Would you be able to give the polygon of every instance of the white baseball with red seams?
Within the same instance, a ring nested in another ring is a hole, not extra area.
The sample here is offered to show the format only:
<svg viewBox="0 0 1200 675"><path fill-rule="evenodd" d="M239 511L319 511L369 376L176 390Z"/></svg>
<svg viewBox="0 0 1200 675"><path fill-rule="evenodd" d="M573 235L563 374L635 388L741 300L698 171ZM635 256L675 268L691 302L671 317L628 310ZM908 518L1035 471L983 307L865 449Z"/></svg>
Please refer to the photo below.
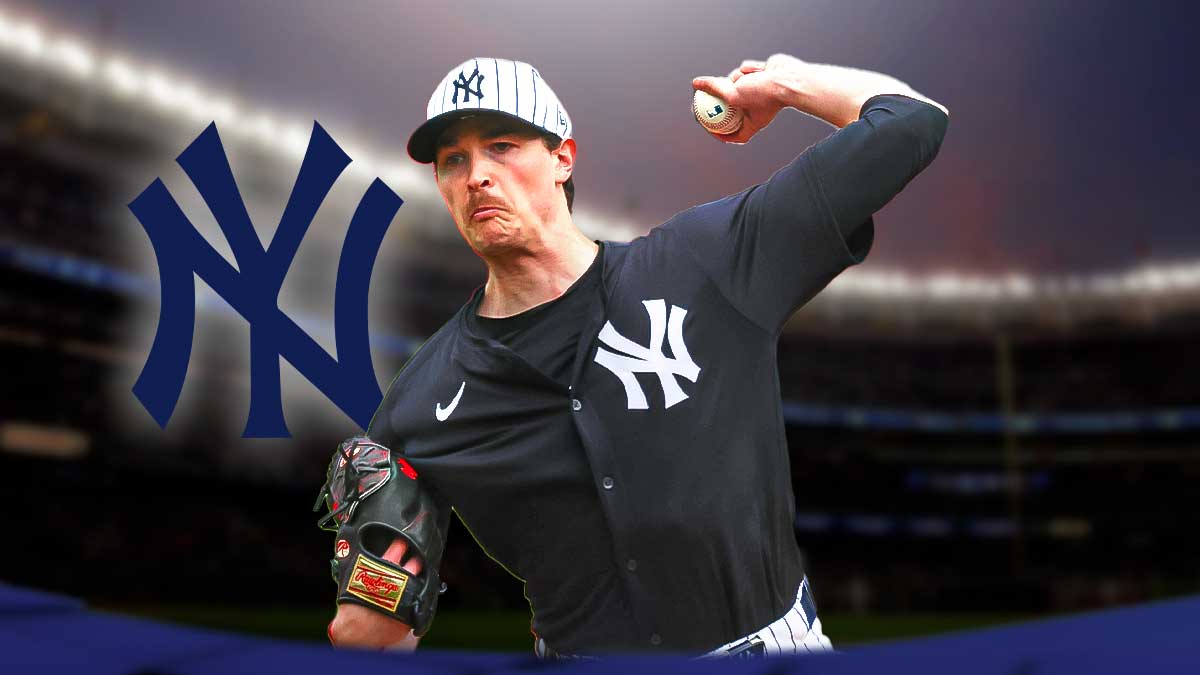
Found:
<svg viewBox="0 0 1200 675"><path fill-rule="evenodd" d="M725 135L734 133L740 128L742 121L742 111L735 106L731 106L722 99L697 89L694 94L693 111L696 118L705 128L714 133Z"/></svg>

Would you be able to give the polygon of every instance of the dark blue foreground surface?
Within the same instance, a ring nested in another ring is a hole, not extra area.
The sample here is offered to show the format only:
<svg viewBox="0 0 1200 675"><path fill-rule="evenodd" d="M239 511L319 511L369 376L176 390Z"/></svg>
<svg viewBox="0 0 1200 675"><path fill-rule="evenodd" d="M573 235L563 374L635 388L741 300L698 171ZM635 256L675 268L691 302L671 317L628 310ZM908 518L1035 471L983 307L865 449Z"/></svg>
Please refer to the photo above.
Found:
<svg viewBox="0 0 1200 675"><path fill-rule="evenodd" d="M1200 596L1077 616L850 649L837 655L736 662L698 662L666 656L630 656L597 662L541 663L531 656L422 651L410 656L338 651L323 646L270 640L168 625L89 611L80 601L0 584L0 673L254 673L429 673L526 672L550 670L628 675L669 671L721 673L938 673L1040 675L1051 673L1200 673Z"/></svg>

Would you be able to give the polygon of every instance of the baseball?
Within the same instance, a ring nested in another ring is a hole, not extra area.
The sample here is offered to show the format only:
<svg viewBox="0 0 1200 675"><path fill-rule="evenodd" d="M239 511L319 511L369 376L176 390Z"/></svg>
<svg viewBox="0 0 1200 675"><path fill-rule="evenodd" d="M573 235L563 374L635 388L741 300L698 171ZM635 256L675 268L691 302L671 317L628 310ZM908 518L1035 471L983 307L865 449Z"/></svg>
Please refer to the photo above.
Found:
<svg viewBox="0 0 1200 675"><path fill-rule="evenodd" d="M697 89L694 94L693 111L696 118L705 128L714 133L725 135L734 133L740 128L742 121L742 113L737 107L731 106L721 99Z"/></svg>

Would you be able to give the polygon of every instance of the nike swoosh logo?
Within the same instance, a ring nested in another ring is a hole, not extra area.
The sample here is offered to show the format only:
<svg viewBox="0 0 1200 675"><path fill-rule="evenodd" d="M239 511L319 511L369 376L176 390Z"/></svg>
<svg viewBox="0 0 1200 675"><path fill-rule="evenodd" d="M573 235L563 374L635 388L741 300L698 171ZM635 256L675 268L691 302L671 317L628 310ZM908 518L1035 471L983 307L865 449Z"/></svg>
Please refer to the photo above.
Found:
<svg viewBox="0 0 1200 675"><path fill-rule="evenodd" d="M445 421L456 408L460 400L465 388L465 382L464 380L456 395L447 408L443 408L440 402L437 403L435 409L435 415L438 421Z"/></svg>

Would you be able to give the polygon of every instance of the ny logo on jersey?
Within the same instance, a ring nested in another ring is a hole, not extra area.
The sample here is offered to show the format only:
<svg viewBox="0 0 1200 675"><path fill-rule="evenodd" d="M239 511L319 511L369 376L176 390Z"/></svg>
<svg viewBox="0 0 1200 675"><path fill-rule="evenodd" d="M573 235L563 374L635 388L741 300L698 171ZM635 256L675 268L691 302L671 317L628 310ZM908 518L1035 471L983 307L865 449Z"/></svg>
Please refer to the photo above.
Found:
<svg viewBox="0 0 1200 675"><path fill-rule="evenodd" d="M454 93L452 97L452 103L458 104L458 96L460 89L463 93L463 103L470 102L470 95L473 94L478 98L482 100L483 96L481 89L484 77L476 67L470 78L465 75L465 71L461 71L458 80L454 82ZM473 80L475 83L475 90L469 88Z"/></svg>
<svg viewBox="0 0 1200 675"><path fill-rule="evenodd" d="M653 373L657 375L664 391L665 407L669 408L688 398L675 379L677 375L696 383L701 370L691 357L683 338L683 323L688 310L675 305L671 306L668 318L664 299L642 301L650 319L650 345L646 347L633 342L616 331L611 322L606 322L598 337L604 345L624 353L619 354L599 346L594 360L617 376L625 389L628 410L644 410L649 408L645 394L633 373ZM669 344L673 358L666 357L663 352L664 334Z"/></svg>

